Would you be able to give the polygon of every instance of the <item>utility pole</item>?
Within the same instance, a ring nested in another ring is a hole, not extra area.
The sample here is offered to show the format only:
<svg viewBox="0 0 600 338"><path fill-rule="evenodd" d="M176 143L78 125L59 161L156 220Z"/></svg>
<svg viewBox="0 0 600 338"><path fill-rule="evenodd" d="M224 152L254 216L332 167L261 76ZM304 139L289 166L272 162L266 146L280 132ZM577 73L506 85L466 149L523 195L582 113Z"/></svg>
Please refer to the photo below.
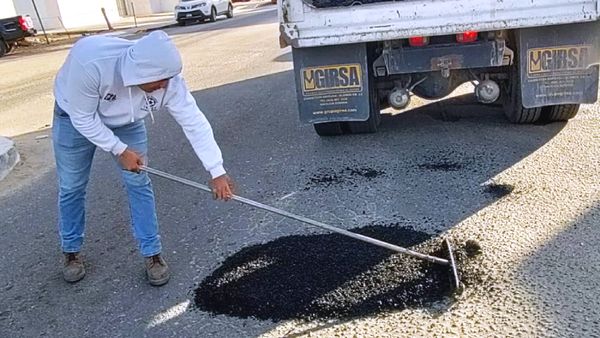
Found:
<svg viewBox="0 0 600 338"><path fill-rule="evenodd" d="M47 44L50 44L49 40L44 27L36 5L35 0L32 0L32 3L37 17L41 27L46 40Z"/></svg>

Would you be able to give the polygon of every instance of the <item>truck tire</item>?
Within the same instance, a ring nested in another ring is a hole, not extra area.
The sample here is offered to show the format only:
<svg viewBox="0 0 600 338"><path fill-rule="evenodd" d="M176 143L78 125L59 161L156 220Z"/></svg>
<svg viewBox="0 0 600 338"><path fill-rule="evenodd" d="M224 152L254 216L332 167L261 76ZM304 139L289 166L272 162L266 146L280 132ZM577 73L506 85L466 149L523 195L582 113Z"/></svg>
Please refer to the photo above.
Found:
<svg viewBox="0 0 600 338"><path fill-rule="evenodd" d="M7 52L8 54L8 47L6 43L4 41L0 39L0 57L4 56Z"/></svg>
<svg viewBox="0 0 600 338"><path fill-rule="evenodd" d="M328 123L321 123L313 124L314 128L316 132L319 136L335 136L342 135L344 132L343 126L344 122L330 122Z"/></svg>
<svg viewBox="0 0 600 338"><path fill-rule="evenodd" d="M375 83L375 79L371 71L369 71L368 81L369 93L369 107L370 105L369 117L366 121L352 122L348 122L348 133L353 134L373 133L377 132L378 126L380 125L381 117L381 108ZM368 58L368 64L371 65L374 58L373 52L370 50Z"/></svg>
<svg viewBox="0 0 600 338"><path fill-rule="evenodd" d="M506 96L504 100L504 114L511 123L518 124L523 124L534 123L540 118L542 109L541 107L531 108L525 108L522 104L522 97L520 75L519 55L515 52L514 62L512 66L509 66L509 74L506 86Z"/></svg>
<svg viewBox="0 0 600 338"><path fill-rule="evenodd" d="M575 117L579 110L581 104L565 104L563 105L558 105L543 107L541 119L546 122L550 122L567 121L572 118Z"/></svg>
<svg viewBox="0 0 600 338"><path fill-rule="evenodd" d="M541 107L531 108L525 108L522 104L522 98L520 78L520 69L516 60L514 65L510 67L506 95L504 102L504 114L511 123L518 124L523 124L534 123L540 118L542 109ZM518 59L517 55L514 60Z"/></svg>
<svg viewBox="0 0 600 338"><path fill-rule="evenodd" d="M378 99L371 97L370 104L371 106L368 120L364 121L354 122L348 122L348 129L350 134L376 133L381 120L380 113L380 109Z"/></svg>

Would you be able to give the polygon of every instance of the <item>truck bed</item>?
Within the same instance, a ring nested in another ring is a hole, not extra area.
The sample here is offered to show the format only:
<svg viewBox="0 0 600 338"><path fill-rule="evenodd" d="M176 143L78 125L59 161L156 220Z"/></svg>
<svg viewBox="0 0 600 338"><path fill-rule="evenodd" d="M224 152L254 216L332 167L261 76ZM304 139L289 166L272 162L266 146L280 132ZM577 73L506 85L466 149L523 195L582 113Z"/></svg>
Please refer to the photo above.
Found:
<svg viewBox="0 0 600 338"><path fill-rule="evenodd" d="M381 2L347 7L317 8L300 0L281 0L279 7L279 16L283 41L295 48L345 44L398 39L414 36L433 36L454 34L470 30L485 31L555 25L598 20L600 16L600 0L409 0L397 2Z"/></svg>

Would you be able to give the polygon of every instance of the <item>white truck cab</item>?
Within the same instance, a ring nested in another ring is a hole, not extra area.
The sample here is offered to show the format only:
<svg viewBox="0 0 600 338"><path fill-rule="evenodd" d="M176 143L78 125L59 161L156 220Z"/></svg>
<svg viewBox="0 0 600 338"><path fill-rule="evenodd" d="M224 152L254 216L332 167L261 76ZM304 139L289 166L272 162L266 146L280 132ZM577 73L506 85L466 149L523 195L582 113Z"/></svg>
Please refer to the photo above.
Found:
<svg viewBox="0 0 600 338"><path fill-rule="evenodd" d="M204 21L208 20L212 22L216 21L217 16L224 15L228 18L233 18L233 6L230 0L181 0L175 7L174 11L175 15L175 19L180 25L184 25L192 21Z"/></svg>

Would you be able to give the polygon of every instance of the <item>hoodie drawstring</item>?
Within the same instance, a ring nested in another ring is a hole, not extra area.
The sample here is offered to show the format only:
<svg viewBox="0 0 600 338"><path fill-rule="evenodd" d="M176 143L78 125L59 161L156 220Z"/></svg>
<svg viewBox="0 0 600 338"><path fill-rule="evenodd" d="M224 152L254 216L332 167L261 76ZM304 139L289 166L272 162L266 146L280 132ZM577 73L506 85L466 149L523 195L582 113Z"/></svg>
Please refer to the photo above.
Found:
<svg viewBox="0 0 600 338"><path fill-rule="evenodd" d="M154 118L152 106L151 106L148 98L146 94L146 92L144 92L144 96L146 103L147 106L150 114L151 120L153 124L155 123L155 119Z"/></svg>
<svg viewBox="0 0 600 338"><path fill-rule="evenodd" d="M132 98L131 87L128 87L129 97L130 101L130 105L131 123L135 122L135 118L133 105ZM153 111L148 98L145 92L144 91L144 95L145 101L149 111L152 123L155 123L154 114L153 116Z"/></svg>
<svg viewBox="0 0 600 338"><path fill-rule="evenodd" d="M132 98L131 87L128 87L130 103L131 122L132 124L134 121L134 112Z"/></svg>

